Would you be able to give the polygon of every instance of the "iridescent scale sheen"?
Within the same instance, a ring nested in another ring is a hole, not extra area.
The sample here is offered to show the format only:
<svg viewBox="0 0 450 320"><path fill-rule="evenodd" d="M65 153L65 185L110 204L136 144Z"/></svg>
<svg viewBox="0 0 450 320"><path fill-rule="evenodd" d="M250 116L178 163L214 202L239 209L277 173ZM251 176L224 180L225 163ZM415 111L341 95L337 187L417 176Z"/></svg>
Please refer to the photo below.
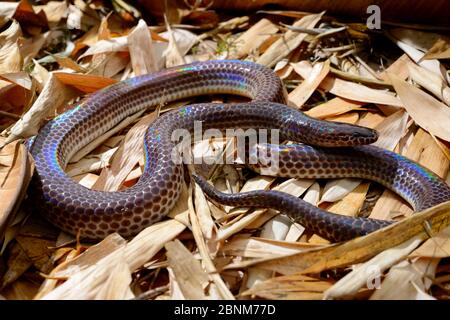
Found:
<svg viewBox="0 0 450 320"><path fill-rule="evenodd" d="M118 83L93 94L73 110L66 112L44 126L29 147L37 165L29 194L36 206L48 220L67 232L74 234L80 233L83 238L98 239L115 232L127 237L160 220L172 209L179 196L184 175L183 166L173 162L171 155L176 143L170 139L175 129L186 129L192 132L195 121L203 121L203 129L250 128L279 129L283 138L316 146L268 146L274 150L281 149L279 175L286 176L326 178L343 177L361 177L378 181L403 196L419 210L450 199L450 189L442 180L415 163L379 148L367 146L350 147L374 142L377 138L376 132L367 128L312 119L300 112L285 105L285 91L279 78L269 69L254 63L228 60L197 63L168 69L154 74L137 77ZM212 93L230 93L250 97L252 102L233 104L196 104L166 113L156 120L149 128L144 139L146 161L143 175L135 185L123 191L109 192L90 190L77 183L65 174L64 169L71 157L84 146L110 129L127 117L145 108L183 98ZM384 221L337 216L309 205L301 199L277 192L257 192L250 196L245 193L228 196L217 192L199 179L207 195L220 202L231 202L235 205L264 206L277 208L299 218L304 224L331 240L339 241L370 232L388 224ZM344 145L347 148L328 148Z"/></svg>

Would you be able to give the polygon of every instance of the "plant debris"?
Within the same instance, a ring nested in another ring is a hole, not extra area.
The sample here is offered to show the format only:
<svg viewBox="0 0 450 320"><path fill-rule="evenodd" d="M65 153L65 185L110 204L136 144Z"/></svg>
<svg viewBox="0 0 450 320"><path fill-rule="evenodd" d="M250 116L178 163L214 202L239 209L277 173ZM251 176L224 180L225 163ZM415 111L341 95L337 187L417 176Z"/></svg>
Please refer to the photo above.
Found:
<svg viewBox="0 0 450 320"><path fill-rule="evenodd" d="M17 2L0 2L0 146L0 299L363 299L449 299L450 292L450 201L415 214L403 199L373 182L356 179L317 180L276 178L249 173L240 163L202 168L217 189L228 193L265 189L283 191L329 211L345 215L399 220L396 224L363 237L333 245L281 213L265 209L235 208L211 204L196 184L186 184L176 205L166 219L147 228L130 240L113 233L98 243L86 243L57 229L44 220L27 202L26 195L34 166L24 144L37 133L45 122L70 109L89 94L116 82L181 64L214 59L239 59L252 61L271 67L283 81L288 91L288 103L315 118L351 123L377 129L381 138L375 144L415 160L450 183L450 88L449 57L450 39L445 32L399 24L387 24L380 30L370 30L361 20L345 21L324 12L270 11L225 13L197 4L184 8L168 8L163 19L157 20L131 1L40 1L38 6L23 0ZM83 148L71 160L65 172L80 184L96 190L118 191L131 186L141 177L144 164L143 137L149 124L167 111L198 101L233 102L243 98L224 96L205 96L156 106L130 117ZM234 146L232 140L210 139L193 146L193 157L218 157Z"/></svg>

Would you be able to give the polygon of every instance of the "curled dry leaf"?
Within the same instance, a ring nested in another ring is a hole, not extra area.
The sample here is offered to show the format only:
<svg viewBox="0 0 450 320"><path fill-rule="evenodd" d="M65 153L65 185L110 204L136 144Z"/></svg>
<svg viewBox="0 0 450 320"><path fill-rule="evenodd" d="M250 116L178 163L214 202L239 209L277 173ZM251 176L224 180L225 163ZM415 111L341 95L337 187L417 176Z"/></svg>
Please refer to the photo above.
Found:
<svg viewBox="0 0 450 320"><path fill-rule="evenodd" d="M32 161L28 155L28 152L24 145L16 141L16 142L11 143L0 149L0 197L2 200L0 203L0 243L3 238L6 227L13 217L24 196L29 183L31 179L34 168ZM3 138L1 138L0 142L2 142Z"/></svg>
<svg viewBox="0 0 450 320"><path fill-rule="evenodd" d="M1 2L0 11L0 27L2 27L6 22L10 21L10 20L14 14L18 6L18 3L10 2Z"/></svg>
<svg viewBox="0 0 450 320"><path fill-rule="evenodd" d="M138 24L130 34L127 38L127 41L130 54L131 61L134 73L136 76L151 73L158 71L158 66L154 52L151 34L145 21L141 19Z"/></svg>
<svg viewBox="0 0 450 320"><path fill-rule="evenodd" d="M19 38L22 34L21 29L18 22L14 21L7 29L0 33L0 74L5 73L17 72L21 71L22 65L22 57L19 48Z"/></svg>
<svg viewBox="0 0 450 320"><path fill-rule="evenodd" d="M52 73L38 98L31 107L11 129L8 137L4 143L6 144L21 138L26 138L35 135L38 131L45 118L49 115L55 112L58 107L71 100L77 93L67 87Z"/></svg>

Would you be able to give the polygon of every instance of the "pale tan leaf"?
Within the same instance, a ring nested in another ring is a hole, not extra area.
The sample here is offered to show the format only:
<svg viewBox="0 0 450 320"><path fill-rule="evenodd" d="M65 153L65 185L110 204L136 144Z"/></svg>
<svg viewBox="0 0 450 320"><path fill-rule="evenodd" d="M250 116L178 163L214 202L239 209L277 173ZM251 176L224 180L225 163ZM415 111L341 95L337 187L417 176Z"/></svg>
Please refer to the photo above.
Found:
<svg viewBox="0 0 450 320"><path fill-rule="evenodd" d="M63 1L50 1L43 5L33 6L35 12L39 12L40 10L44 11L48 22L50 27L56 27L58 23L59 23L61 19L67 17L68 10L67 3Z"/></svg>
<svg viewBox="0 0 450 320"><path fill-rule="evenodd" d="M432 279L434 278L439 259L420 258L412 262L407 261L403 261L392 267L382 284L379 290L375 290L374 294L369 298L372 300L411 300L420 298L422 295L418 294L417 288L423 291L428 290L432 283Z"/></svg>
<svg viewBox="0 0 450 320"><path fill-rule="evenodd" d="M445 105L423 91L404 81L393 74L389 74L392 83L402 102L404 107L417 124L434 135L450 142L450 126L448 125L450 120L450 109Z"/></svg>
<svg viewBox="0 0 450 320"><path fill-rule="evenodd" d="M21 71L22 63L22 57L19 48L18 41L22 34L18 21L14 21L7 29L0 33L0 74L4 73L8 73L17 72Z"/></svg>
<svg viewBox="0 0 450 320"><path fill-rule="evenodd" d="M359 265L351 272L342 278L325 292L324 299L333 299L353 297L358 291L358 290L364 286L381 287L381 276L383 272L399 261L403 259L423 241L418 237L414 237L409 240L395 247L386 250L380 253L363 264Z"/></svg>
<svg viewBox="0 0 450 320"><path fill-rule="evenodd" d="M439 258L443 258L450 257L450 228L446 228L437 234L433 236L421 245L421 246L411 253L410 257L420 257Z"/></svg>
<svg viewBox="0 0 450 320"><path fill-rule="evenodd" d="M188 205L189 209L189 216L192 227L192 232L200 254L205 270L210 276L212 280L215 284L220 294L223 299L233 300L235 299L233 295L218 272L211 258L209 250L207 246L200 227L198 218L193 206L192 197L189 197ZM192 188L190 185L190 194L192 194Z"/></svg>
<svg viewBox="0 0 450 320"><path fill-rule="evenodd" d="M162 54L162 57L165 57L166 63L166 67L176 66L181 64L186 63L185 58L186 53L198 42L197 36L194 34L186 30L174 28L175 29L170 28L167 32L160 34L163 36L169 38L169 43L167 47Z"/></svg>
<svg viewBox="0 0 450 320"><path fill-rule="evenodd" d="M11 19L15 12L17 8L19 3L17 2L6 2L2 1L1 3L0 1L0 27L2 27L5 23Z"/></svg>
<svg viewBox="0 0 450 320"><path fill-rule="evenodd" d="M244 57L248 55L253 51L258 50L262 43L267 40L270 36L278 31L278 27L268 19L263 18L256 23L236 39L236 49L231 51L229 58L232 59L236 59Z"/></svg>
<svg viewBox="0 0 450 320"><path fill-rule="evenodd" d="M317 63L313 66L312 70L308 78L305 79L299 86L289 93L289 101L298 108L301 108L304 104L314 92L329 72L329 59L325 62L321 63L321 62Z"/></svg>
<svg viewBox="0 0 450 320"><path fill-rule="evenodd" d="M44 87L45 84L50 76L50 72L49 72L35 60L33 60L34 67L32 72L31 70L31 75L33 78L38 84L38 89L40 93Z"/></svg>
<svg viewBox="0 0 450 320"><path fill-rule="evenodd" d="M316 300L323 299L323 292L329 288L332 284L332 282L320 280L302 275L291 275L287 276L276 277L256 284L241 294L244 296L256 296L268 299L299 300Z"/></svg>
<svg viewBox="0 0 450 320"><path fill-rule="evenodd" d="M403 110L399 110L386 118L379 124L374 128L378 131L379 136L378 140L372 144L381 148L386 149L393 151L401 139L404 135L406 131L407 126L408 114Z"/></svg>
<svg viewBox="0 0 450 320"><path fill-rule="evenodd" d="M432 93L438 98L440 99L450 107L450 88L446 84L444 80L436 74L428 70L413 63L408 63L408 68L410 76L412 80Z"/></svg>
<svg viewBox="0 0 450 320"><path fill-rule="evenodd" d="M32 84L31 80L29 76L26 72L17 72L13 73L6 73L0 74L0 78L16 84L28 90L31 90L32 86Z"/></svg>
<svg viewBox="0 0 450 320"><path fill-rule="evenodd" d="M351 216L357 216L357 215L362 207L366 197L366 195L370 185L369 183L361 183L351 192L349 193L339 201L333 204L327 208L327 211L344 215Z"/></svg>
<svg viewBox="0 0 450 320"><path fill-rule="evenodd" d="M128 38L124 36L118 37L107 40L101 40L91 45L89 49L78 58L80 59L92 55L104 53L115 52L128 52Z"/></svg>
<svg viewBox="0 0 450 320"><path fill-rule="evenodd" d="M360 109L365 103L364 102L360 102L344 99L345 98L336 97L309 110L305 112L308 115L315 118L322 119L347 113L347 112Z"/></svg>
<svg viewBox="0 0 450 320"><path fill-rule="evenodd" d="M314 248L318 246L302 242L292 242L272 240L261 238L248 238L240 236L236 236L224 244L219 253L247 258L265 258L278 256L289 255Z"/></svg>
<svg viewBox="0 0 450 320"><path fill-rule="evenodd" d="M344 80L330 76L327 76L321 84L320 87L325 90L330 92L339 97L362 102L379 104L383 104L391 106L399 107L403 106L400 100L388 91L383 90L379 89L375 89L356 83Z"/></svg>
<svg viewBox="0 0 450 320"><path fill-rule="evenodd" d="M195 185L195 190L194 194L195 198L194 201L198 219L199 219L201 229L203 234L206 239L211 239L215 228L214 222L211 216L211 212L208 205L206 198L201 189L198 185Z"/></svg>
<svg viewBox="0 0 450 320"><path fill-rule="evenodd" d="M332 180L326 184L323 194L321 198L320 203L327 202L334 202L341 199L356 188L362 181L358 179L339 179L337 180Z"/></svg>
<svg viewBox="0 0 450 320"><path fill-rule="evenodd" d="M287 234L292 223L288 217L284 215L278 215L271 219L263 225L260 236L267 239L284 240Z"/></svg>
<svg viewBox="0 0 450 320"><path fill-rule="evenodd" d="M90 189L95 184L99 177L98 175L90 173L86 173L88 174L83 174L76 176L73 177L73 179L83 186Z"/></svg>
<svg viewBox="0 0 450 320"><path fill-rule="evenodd" d="M398 47L404 51L411 59L419 65L440 76L444 77L443 69L439 61L435 59L431 60L423 60L424 55L423 51L417 49L413 46L403 41L403 39L396 38L395 36L391 36L391 39L396 43Z"/></svg>
<svg viewBox="0 0 450 320"><path fill-rule="evenodd" d="M116 265L112 267L109 275L105 281L96 295L94 299L103 300L128 300L134 298L135 296L131 290L130 285L132 281L131 273L128 266L126 262L122 260L118 260Z"/></svg>
<svg viewBox="0 0 450 320"><path fill-rule="evenodd" d="M175 240L166 244L165 247L167 251L166 255L170 266L177 281L179 287L183 295L187 299L205 299L206 297L204 290L208 284L209 280L208 276L202 268L199 262L191 253L179 240Z"/></svg>
<svg viewBox="0 0 450 320"><path fill-rule="evenodd" d="M133 69L135 76L151 73L158 71L158 67L153 47L152 40L148 27L144 20L140 19L137 25L127 38L128 45Z"/></svg>
<svg viewBox="0 0 450 320"><path fill-rule="evenodd" d="M307 34L303 33L298 33L291 30L288 30L281 38L276 41L258 58L256 62L270 67L275 65L279 61L285 57L300 45L302 41L306 38ZM312 28L321 20L323 13L308 15L295 22L293 25L295 27L299 27Z"/></svg>
<svg viewBox="0 0 450 320"><path fill-rule="evenodd" d="M370 103L383 104L391 106L400 107L402 102L390 92L385 90L375 89L360 84L334 77L333 75L327 75L321 83L320 86L323 90L328 91L339 97L355 101ZM302 61L293 65L296 72L305 79L309 78L313 70L311 64L307 61Z"/></svg>

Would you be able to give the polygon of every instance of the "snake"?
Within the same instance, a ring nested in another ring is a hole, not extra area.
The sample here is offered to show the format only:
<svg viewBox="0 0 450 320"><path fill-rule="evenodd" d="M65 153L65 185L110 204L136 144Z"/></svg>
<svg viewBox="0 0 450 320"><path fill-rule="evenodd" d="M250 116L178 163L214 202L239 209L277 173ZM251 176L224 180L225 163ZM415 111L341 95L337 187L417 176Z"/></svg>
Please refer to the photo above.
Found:
<svg viewBox="0 0 450 320"><path fill-rule="evenodd" d="M174 162L173 153L177 145L173 138L174 130L183 129L193 133L195 121L200 121L204 129L246 128L279 130L281 138L289 144L260 143L254 146L250 152L263 151L266 156L279 154L279 165L273 175L284 177L325 179L349 177L373 180L397 193L419 211L450 200L450 188L440 177L413 161L393 152L370 145L379 138L376 130L355 125L311 118L297 108L286 104L287 92L281 80L271 69L253 62L234 60L211 60L178 66L124 80L97 91L45 124L29 145L29 150L35 162L35 171L28 194L34 209L40 212L50 222L66 232L79 235L85 240L97 240L115 232L125 237L132 237L145 228L163 219L175 205L187 177L185 165ZM92 190L79 184L66 174L65 168L76 152L130 116L151 107L186 98L210 94L231 94L246 97L249 102L219 103L198 103L171 110L160 115L146 130L143 141L145 163L142 175L133 186L114 192ZM343 241L370 233L393 223L392 221L347 216L331 213L312 205L298 197L273 190L260 190L248 192L226 193L219 192L202 176L193 173L192 177L211 201L234 206L272 208L287 214L317 234L331 241ZM252 164L251 169L263 173L268 170L264 165Z"/></svg>

